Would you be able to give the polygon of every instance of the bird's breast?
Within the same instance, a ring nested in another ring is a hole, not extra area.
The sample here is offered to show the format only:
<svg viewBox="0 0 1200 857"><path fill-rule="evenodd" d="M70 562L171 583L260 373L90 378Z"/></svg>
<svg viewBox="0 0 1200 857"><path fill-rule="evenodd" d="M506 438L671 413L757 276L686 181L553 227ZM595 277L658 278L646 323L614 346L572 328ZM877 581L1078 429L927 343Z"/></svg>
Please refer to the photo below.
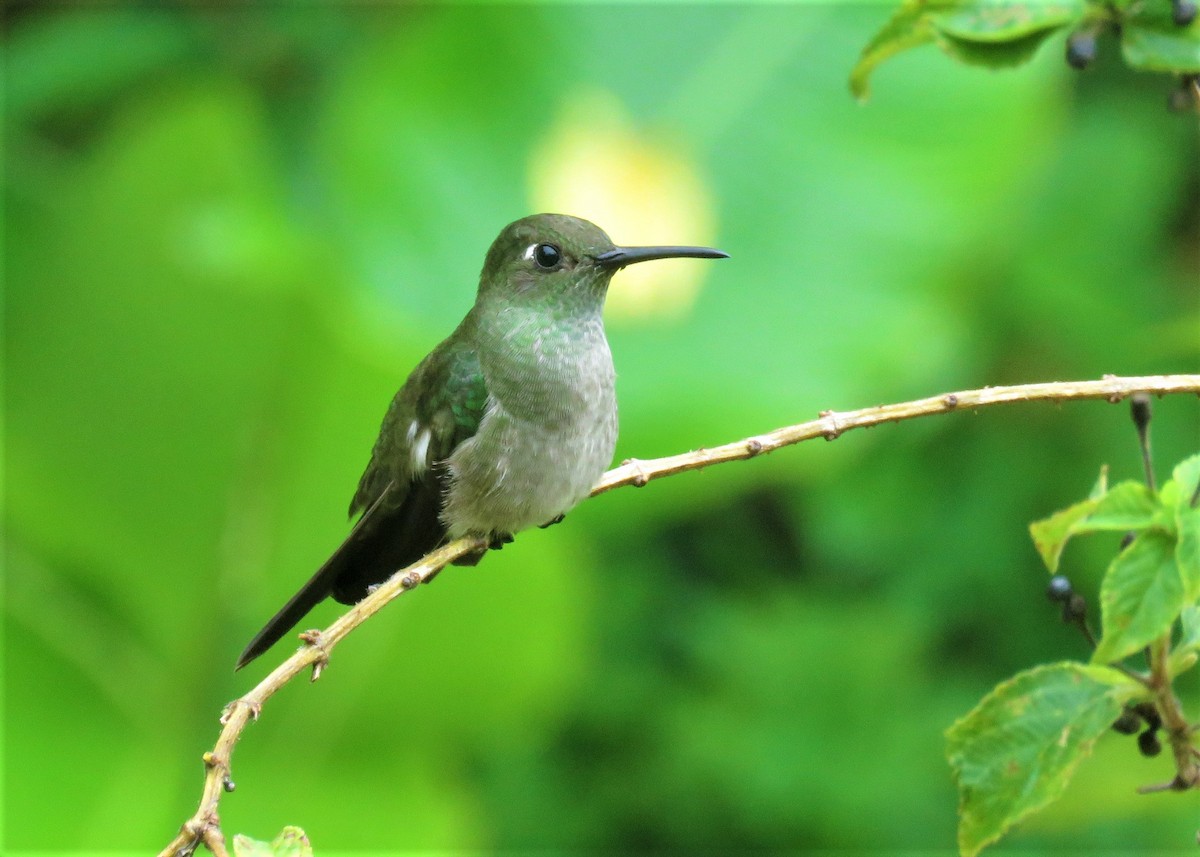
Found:
<svg viewBox="0 0 1200 857"><path fill-rule="evenodd" d="M536 343L522 355L481 360L490 394L487 409L476 434L459 446L448 460L451 476L443 516L452 537L469 533L511 533L551 521L584 499L611 461L617 436L617 416L612 359L601 330L599 341L566 343Z"/></svg>

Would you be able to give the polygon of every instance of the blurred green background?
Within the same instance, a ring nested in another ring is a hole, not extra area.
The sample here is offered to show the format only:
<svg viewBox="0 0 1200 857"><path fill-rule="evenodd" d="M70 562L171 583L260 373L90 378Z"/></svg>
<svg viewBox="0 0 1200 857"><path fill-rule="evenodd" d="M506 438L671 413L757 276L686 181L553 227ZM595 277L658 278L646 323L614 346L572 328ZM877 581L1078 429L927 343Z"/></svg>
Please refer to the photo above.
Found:
<svg viewBox="0 0 1200 857"><path fill-rule="evenodd" d="M734 257L705 269L666 311L616 305L626 273L616 277L609 325L623 415L617 459L672 454L847 409L984 385L1196 370L1200 353L1200 164L1196 117L1166 112L1167 79L1127 72L1111 44L1088 74L1069 72L1053 40L1030 66L1001 74L960 67L930 47L883 65L866 106L848 97L846 74L892 4L763 6L533 5L224 9L199 5L80 6L9 4L4 23L5 456L4 850L159 849L194 810L221 707L261 678L286 648L234 675L231 664L246 641L345 535L345 510L389 399L408 372L469 308L486 246L506 222L567 199L594 218L588 189L616 190L617 222L601 222L619 243L712 242ZM322 682L287 686L243 736L220 813L226 830L268 839L288 822L305 827L317 849L575 851L790 849L893 853L953 847L957 801L943 754L943 730L999 681L1035 663L1087 655L1043 595L1046 577L1026 534L1027 523L1083 496L1106 461L1117 480L1141 473L1127 408L1098 403L1013 407L892 425L603 496L469 569L452 569L371 621L340 646ZM1170 778L1170 760L1140 758L1131 739L1112 734L1080 769L1064 800L1022 826L1001 848L1032 853L1180 851L1195 839L1196 795L1135 796L1134 787ZM1195 398L1159 402L1153 428L1160 475L1200 443ZM1100 538L1068 550L1066 570L1091 597L1116 541ZM308 624L338 615L327 603Z"/></svg>

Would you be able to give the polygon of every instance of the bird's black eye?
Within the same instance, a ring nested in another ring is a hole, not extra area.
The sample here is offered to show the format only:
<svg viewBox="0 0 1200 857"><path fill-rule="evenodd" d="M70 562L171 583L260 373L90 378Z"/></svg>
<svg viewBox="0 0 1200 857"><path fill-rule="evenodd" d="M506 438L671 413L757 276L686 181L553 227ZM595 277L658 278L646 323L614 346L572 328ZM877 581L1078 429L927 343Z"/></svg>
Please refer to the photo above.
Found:
<svg viewBox="0 0 1200 857"><path fill-rule="evenodd" d="M561 257L561 253L558 247L552 244L546 243L542 243L537 245L534 249L534 259L538 266L544 269L553 269L559 264Z"/></svg>

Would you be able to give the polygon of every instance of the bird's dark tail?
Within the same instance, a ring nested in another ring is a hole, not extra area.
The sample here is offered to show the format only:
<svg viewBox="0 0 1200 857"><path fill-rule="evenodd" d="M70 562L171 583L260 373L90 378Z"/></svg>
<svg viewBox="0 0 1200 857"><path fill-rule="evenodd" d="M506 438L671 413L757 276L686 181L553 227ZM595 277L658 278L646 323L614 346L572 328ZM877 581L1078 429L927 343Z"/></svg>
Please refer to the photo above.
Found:
<svg viewBox="0 0 1200 857"><path fill-rule="evenodd" d="M415 481L400 502L395 504L390 484L364 513L346 539L313 576L266 624L250 642L237 660L236 669L240 669L271 647L299 622L319 603L331 595L341 603L352 604L365 597L371 586L383 582L396 571L411 564L438 545L446 534L438 516L440 495L437 486Z"/></svg>
<svg viewBox="0 0 1200 857"><path fill-rule="evenodd" d="M331 572L331 564L337 557L336 553L266 624L253 638L238 658L235 669L239 670L263 653L279 640L319 603L331 593L332 581L337 571Z"/></svg>

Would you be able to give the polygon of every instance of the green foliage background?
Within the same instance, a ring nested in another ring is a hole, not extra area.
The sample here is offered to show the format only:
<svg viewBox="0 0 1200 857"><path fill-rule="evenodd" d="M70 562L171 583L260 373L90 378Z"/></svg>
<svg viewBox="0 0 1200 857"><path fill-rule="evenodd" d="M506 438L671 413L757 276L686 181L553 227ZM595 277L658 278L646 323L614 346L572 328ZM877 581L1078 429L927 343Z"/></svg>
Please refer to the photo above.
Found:
<svg viewBox="0 0 1200 857"><path fill-rule="evenodd" d="M888 8L827 4L780 7L529 6L265 9L9 7L4 26L5 383L4 850L153 849L164 844L194 807L220 707L259 679L277 653L238 676L230 668L244 642L345 534L344 512L387 402L408 371L469 307L484 250L501 225L528 212L528 159L566 98L583 84L615 92L641 128L669 130L699 163L715 195L721 262L685 320L610 326L623 410L618 458L678 453L846 408L990 384L1195 370L1200 349L1200 181L1196 117L1167 114L1163 78L1134 75L1112 56L1081 77L1067 70L1053 40L1030 66L1002 74L952 66L933 49L897 57L877 74L868 106L849 98L845 76ZM943 755L943 730L1002 678L1037 662L1087 655L1042 596L1046 578L1025 526L1084 493L1105 461L1117 480L1139 475L1127 409L1088 403L960 414L889 427L603 496L471 569L453 569L372 621L343 645L319 685L293 685L273 699L234 755L236 791L221 803L225 829L267 839L289 822L305 827L319 853L346 849L951 849L956 799ZM1034 852L1183 848L1195 836L1196 796L1134 797L1135 786L1170 778L1170 760L1139 758L1132 740L1109 735L1058 805L1019 828L1004 846ZM1197 446L1197 402L1179 397L1158 403L1154 428L1160 474ZM1117 537L1071 547L1063 569L1091 596Z"/></svg>

